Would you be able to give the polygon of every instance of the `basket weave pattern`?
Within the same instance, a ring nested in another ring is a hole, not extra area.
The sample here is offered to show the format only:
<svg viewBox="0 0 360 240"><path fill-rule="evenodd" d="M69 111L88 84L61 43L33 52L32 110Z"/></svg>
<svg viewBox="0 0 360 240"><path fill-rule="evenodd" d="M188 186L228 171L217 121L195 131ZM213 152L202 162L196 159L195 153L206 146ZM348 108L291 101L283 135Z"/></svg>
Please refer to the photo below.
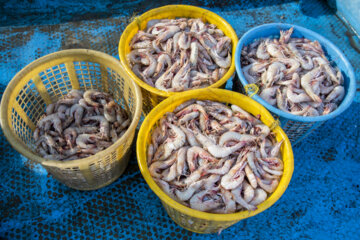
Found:
<svg viewBox="0 0 360 240"><path fill-rule="evenodd" d="M31 160L41 163L56 179L70 187L81 190L88 190L100 188L110 183L119 177L126 168L130 154L130 149L135 133L135 129L140 117L142 100L140 90L123 69L120 63L115 59L106 54L90 50L79 49L75 50L67 50L51 54L37 60L27 66L14 77L5 91L1 105L1 121L4 132L11 145L19 152ZM72 89L94 89L110 93L121 107L126 110L132 121L128 131L110 147L92 156L78 160L64 161L46 160L36 154L34 140L32 136L37 122L43 114L47 105L56 101L67 94Z"/></svg>

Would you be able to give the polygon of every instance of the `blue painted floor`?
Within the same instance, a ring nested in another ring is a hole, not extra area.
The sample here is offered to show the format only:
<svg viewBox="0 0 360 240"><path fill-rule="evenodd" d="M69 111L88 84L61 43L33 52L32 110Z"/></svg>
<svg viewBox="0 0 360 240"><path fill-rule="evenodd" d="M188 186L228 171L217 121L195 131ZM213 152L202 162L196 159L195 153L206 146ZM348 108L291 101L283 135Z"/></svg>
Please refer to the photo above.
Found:
<svg viewBox="0 0 360 240"><path fill-rule="evenodd" d="M359 150L360 138L360 94L358 93L355 101L343 115L327 122L294 148L295 162L295 170L290 185L280 200L268 210L249 219L244 220L225 230L219 235L203 235L192 233L177 226L167 215L158 199L147 186L139 171L134 152L125 174L111 185L97 191L83 192L70 189L53 179L41 166L26 159L13 150L1 132L0 137L0 150L2 154L0 162L0 239L253 239L360 239L360 154ZM31 1L17 6L15 0L0 4L0 92L2 93L13 76L26 65L39 57L59 50L78 47L96 49L117 57L117 43L129 19L134 13L139 14L152 8L167 4L167 0L154 2L141 0L131 3L115 3L109 0L105 0L97 5L92 1L81 0L77 5L69 0L48 2L39 0ZM294 23L316 31L334 42L346 55L355 69L357 80L360 81L360 54L351 46L348 36L352 34L327 5L324 1L243 1L194 1L183 2L206 8L215 12L227 20L235 29L239 37L251 27L265 23L276 22ZM226 89L232 89L232 82L228 82Z"/></svg>

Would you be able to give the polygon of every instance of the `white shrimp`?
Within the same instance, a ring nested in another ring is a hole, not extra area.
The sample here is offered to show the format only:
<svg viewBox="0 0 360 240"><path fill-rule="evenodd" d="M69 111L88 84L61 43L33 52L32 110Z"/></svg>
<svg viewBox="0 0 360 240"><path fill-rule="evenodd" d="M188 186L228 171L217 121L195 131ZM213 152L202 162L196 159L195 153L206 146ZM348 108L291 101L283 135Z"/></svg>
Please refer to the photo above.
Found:
<svg viewBox="0 0 360 240"><path fill-rule="evenodd" d="M169 55L165 53L161 53L158 58L157 61L157 65L155 69L155 73L154 76L158 76L163 70L165 65L167 66L167 71L171 66L171 59Z"/></svg>
<svg viewBox="0 0 360 240"><path fill-rule="evenodd" d="M60 134L62 134L62 126L61 121L57 113L55 113L50 115L49 115L41 119L37 124L37 125L40 129L44 129L45 131L50 130L46 128L48 128L52 125L56 131ZM46 123L49 123L50 125L46 127L45 128Z"/></svg>
<svg viewBox="0 0 360 240"><path fill-rule="evenodd" d="M321 57L317 57L312 59L314 60L313 61L317 62L319 66L323 67L323 68L332 81L336 84L340 84L340 78L336 76L328 61Z"/></svg>
<svg viewBox="0 0 360 240"><path fill-rule="evenodd" d="M267 102L272 105L276 105L276 93L279 87L280 86L274 86L272 87L266 88L261 91L260 96L262 98Z"/></svg>
<svg viewBox="0 0 360 240"><path fill-rule="evenodd" d="M143 40L145 41L138 42L132 45L131 47L134 49L144 49L151 48L152 44L151 40Z"/></svg>
<svg viewBox="0 0 360 240"><path fill-rule="evenodd" d="M173 151L178 149L184 145L186 141L186 137L184 132L178 127L172 124L168 124L168 125L174 133L174 137L169 138L159 147L155 153L154 158L155 159L161 161L169 157Z"/></svg>
<svg viewBox="0 0 360 240"><path fill-rule="evenodd" d="M223 201L225 205L225 209L222 211L225 213L234 213L236 210L236 203L233 198L233 194L227 190L223 189L221 189L222 197Z"/></svg>
<svg viewBox="0 0 360 240"><path fill-rule="evenodd" d="M258 184L262 189L269 193L270 193L274 192L279 183L280 182L276 179L270 180L268 182L258 177L256 177Z"/></svg>
<svg viewBox="0 0 360 240"><path fill-rule="evenodd" d="M176 113L177 113L187 107L195 103L197 101L194 99L190 99L192 100L189 100L181 104L175 108L173 112Z"/></svg>
<svg viewBox="0 0 360 240"><path fill-rule="evenodd" d="M284 58L285 57L281 50L280 51L280 46L276 44L272 43L268 43L268 41L266 41L267 48L266 48L268 53L273 57L282 58Z"/></svg>
<svg viewBox="0 0 360 240"><path fill-rule="evenodd" d="M248 183L246 182L248 181L244 181L242 185L243 195L244 196L243 199L248 203L254 198L255 192L252 186Z"/></svg>
<svg viewBox="0 0 360 240"><path fill-rule="evenodd" d="M170 68L156 80L155 85L155 87L161 90L168 91L168 87L170 82L174 75L174 73L178 67L180 63L176 62L171 66L173 67Z"/></svg>
<svg viewBox="0 0 360 240"><path fill-rule="evenodd" d="M293 32L293 27L291 28L290 29L286 31L282 31L281 29L280 34L279 42L282 44L285 44L289 42L291 35Z"/></svg>
<svg viewBox="0 0 360 240"><path fill-rule="evenodd" d="M92 89L90 90L85 91L84 95L83 96L83 97L87 104L91 106L98 107L100 106L100 103L96 102L95 103L92 99L94 94L98 92L97 91Z"/></svg>
<svg viewBox="0 0 360 240"><path fill-rule="evenodd" d="M186 138L187 140L190 145L190 146L194 147L192 146L201 146L197 141L193 133L193 132L182 126L179 127L183 130L184 134L185 132Z"/></svg>
<svg viewBox="0 0 360 240"><path fill-rule="evenodd" d="M220 146L224 146L226 142L231 141L242 142L247 143L252 142L258 139L258 137L251 135L245 134L241 134L236 132L230 131L228 131L226 132L220 136L219 140L219 144Z"/></svg>
<svg viewBox="0 0 360 240"><path fill-rule="evenodd" d="M160 178L161 176L158 171L161 170L168 168L173 165L176 160L176 156L174 153L168 160L164 161L157 161L152 163L149 168L150 175L156 178Z"/></svg>
<svg viewBox="0 0 360 240"><path fill-rule="evenodd" d="M267 136L270 134L270 128L264 124L258 124L253 127L254 131L255 129L255 134L258 136L266 137Z"/></svg>
<svg viewBox="0 0 360 240"><path fill-rule="evenodd" d="M251 186L255 189L257 188L257 181L255 176L253 172L249 166L250 165L247 165L244 170L245 170L245 173L248 180Z"/></svg>
<svg viewBox="0 0 360 240"><path fill-rule="evenodd" d="M221 178L221 176L216 174L213 174L208 177L209 178L204 179L204 186L203 184L204 189L211 190L211 189L215 189L215 186L214 186Z"/></svg>
<svg viewBox="0 0 360 240"><path fill-rule="evenodd" d="M173 180L177 177L177 163L176 163L178 161L175 161L175 162L171 167L165 170L162 174L163 178L162 179L168 182L172 181Z"/></svg>
<svg viewBox="0 0 360 240"><path fill-rule="evenodd" d="M149 144L147 154L147 164L150 165L152 161L154 153L154 148L153 144Z"/></svg>
<svg viewBox="0 0 360 240"><path fill-rule="evenodd" d="M213 192L209 190L203 190L193 195L190 200L190 206L193 210L194 209L205 212L208 211L215 209L221 206L223 204L219 201L217 201L210 197L207 196Z"/></svg>
<svg viewBox="0 0 360 240"><path fill-rule="evenodd" d="M181 125L186 123L193 119L197 118L199 116L199 112L192 112L190 113L189 113L185 115L184 115L180 118L178 120L179 124Z"/></svg>
<svg viewBox="0 0 360 240"><path fill-rule="evenodd" d="M177 163L176 161L177 175L179 176L184 174L186 170L187 166L186 165L186 156L188 149L188 147L183 147L179 149L177 153Z"/></svg>
<svg viewBox="0 0 360 240"><path fill-rule="evenodd" d="M176 201L178 201L178 200L173 191L170 187L170 186L167 182L157 178L154 178L154 180L159 186L168 196Z"/></svg>
<svg viewBox="0 0 360 240"><path fill-rule="evenodd" d="M281 110L286 112L288 111L287 106L288 98L287 100L286 95L287 89L285 88L283 88L282 91L279 89L277 89L276 98L277 103L277 107Z"/></svg>
<svg viewBox="0 0 360 240"><path fill-rule="evenodd" d="M105 138L109 138L110 129L110 125L108 121L107 121L105 117L101 116L91 116L83 119L84 122L93 121L98 121L100 125L100 132L101 136Z"/></svg>
<svg viewBox="0 0 360 240"><path fill-rule="evenodd" d="M217 158L221 158L229 156L231 154L239 149L245 145L243 142L237 143L236 145L229 147L221 147L216 144L210 139L199 132L200 133L195 133L195 136L199 143L200 142L203 146L204 148L208 150L210 154Z"/></svg>
<svg viewBox="0 0 360 240"><path fill-rule="evenodd" d="M204 182L201 180L198 181L193 183L188 186L185 191L181 192L183 191L175 190L176 197L177 196L180 200L185 201L189 200L198 189L202 186Z"/></svg>
<svg viewBox="0 0 360 240"><path fill-rule="evenodd" d="M264 162L266 162L266 165L270 166L272 169L277 170L283 170L283 162L280 158L276 157L270 157L266 158L260 158L258 159Z"/></svg>
<svg viewBox="0 0 360 240"><path fill-rule="evenodd" d="M206 169L209 165L207 164L205 164L201 166L196 170L194 171L184 180L184 184L189 185L194 182L198 181L206 170Z"/></svg>
<svg viewBox="0 0 360 240"><path fill-rule="evenodd" d="M256 188L254 194L254 196L251 202L249 202L249 204L256 206L260 204L265 201L267 197L267 193L262 189L260 188Z"/></svg>
<svg viewBox="0 0 360 240"><path fill-rule="evenodd" d="M187 161L190 172L192 172L196 169L197 161L196 161L198 157L207 161L211 161L214 162L218 160L210 155L210 154L200 147L195 146L190 148L189 148L187 152Z"/></svg>
<svg viewBox="0 0 360 240"><path fill-rule="evenodd" d="M81 134L77 136L76 141L77 146L84 149L94 148L95 146L95 144L94 144L98 138L95 134Z"/></svg>
<svg viewBox="0 0 360 240"><path fill-rule="evenodd" d="M258 80L256 76L252 76L250 73L250 69L252 68L252 64L249 64L249 65L242 67L242 70L245 78L249 84L252 84L257 82Z"/></svg>
<svg viewBox="0 0 360 240"><path fill-rule="evenodd" d="M234 159L229 159L227 160L226 160L224 164L219 168L213 168L206 171L206 173L216 174L223 175L229 172L230 169L234 162Z"/></svg>
<svg viewBox="0 0 360 240"><path fill-rule="evenodd" d="M147 78L147 77L151 77L155 72L157 66L157 62L155 58L148 52L143 52L145 53L141 53L141 55L148 59L149 63L148 67L143 71L143 75Z"/></svg>
<svg viewBox="0 0 360 240"><path fill-rule="evenodd" d="M293 91L294 89L294 87L293 86L289 86L287 89L286 94L287 97L290 101L294 103L307 102L312 100L307 93L303 92L299 94L297 94Z"/></svg>
<svg viewBox="0 0 360 240"><path fill-rule="evenodd" d="M253 211L257 209L257 207L253 205L248 203L241 197L242 185L241 185L237 188L232 190L231 192L233 196L235 201L239 204L246 209L250 211Z"/></svg>
<svg viewBox="0 0 360 240"><path fill-rule="evenodd" d="M188 50L186 49L190 48L191 41L191 37L190 35L185 33L186 32L182 32L179 37L178 42L178 46L179 44L180 49L184 50Z"/></svg>
<svg viewBox="0 0 360 240"><path fill-rule="evenodd" d="M287 46L295 56L300 62L302 68L306 70L310 70L313 69L313 62L310 56L307 55L305 56L306 60L303 59L303 57L297 49L296 46L296 44L292 42L290 42Z"/></svg>
<svg viewBox="0 0 360 240"><path fill-rule="evenodd" d="M247 159L248 165L249 166L251 170L254 175L259 177L260 175L260 174L255 164L255 157L253 152L249 152L247 155ZM249 179L250 184L253 181Z"/></svg>
<svg viewBox="0 0 360 240"><path fill-rule="evenodd" d="M266 74L265 82L264 84L266 88L267 88L273 85L273 83L279 80L283 77L283 72L286 68L284 64L279 62L273 62L268 68Z"/></svg>
<svg viewBox="0 0 360 240"><path fill-rule="evenodd" d="M325 102L337 102L341 101L344 97L345 93L345 91L344 87L339 85L340 86L337 86L331 91L327 97L326 96Z"/></svg>
<svg viewBox="0 0 360 240"><path fill-rule="evenodd" d="M273 147L270 153L270 157L278 157L278 156L280 149L281 146L284 141L285 140L281 140L281 141L276 143Z"/></svg>
<svg viewBox="0 0 360 240"><path fill-rule="evenodd" d="M258 47L256 53L256 57L260 59L264 59L265 60L270 58L270 56L267 52L266 50L266 46L265 42L261 42Z"/></svg>
<svg viewBox="0 0 360 240"><path fill-rule="evenodd" d="M295 73L295 72L300 70L300 64L297 60L290 58L277 58L272 61L275 61L280 62L287 65L290 65L290 67L291 68L284 70L285 75L291 74Z"/></svg>
<svg viewBox="0 0 360 240"><path fill-rule="evenodd" d="M85 110L80 104L74 104L70 109L70 115L73 116L74 116L75 122L76 125L79 126L81 125L81 123Z"/></svg>
<svg viewBox="0 0 360 240"><path fill-rule="evenodd" d="M157 43L163 42L167 40L173 36L178 32L181 30L178 26L172 25L165 27L165 31L162 33L158 35L157 40L156 38Z"/></svg>
<svg viewBox="0 0 360 240"><path fill-rule="evenodd" d="M189 87L190 73L191 68L190 67L190 63L188 62L186 62L175 75L172 80L172 85L171 83L172 88L186 87L185 88L185 89Z"/></svg>
<svg viewBox="0 0 360 240"><path fill-rule="evenodd" d="M328 114L333 111L337 108L337 104L333 103L327 103L324 107L323 113L321 114L325 115Z"/></svg>
<svg viewBox="0 0 360 240"><path fill-rule="evenodd" d="M226 189L228 190L230 189L234 189L240 185L243 181L245 176L245 174L243 170L245 167L247 163L246 161L246 157L243 157L240 161L239 157L242 157L239 155L237 162L230 170L227 174L222 177L221 182L221 186Z"/></svg>
<svg viewBox="0 0 360 240"><path fill-rule="evenodd" d="M46 108L46 115L50 115L53 114L56 107L56 104L54 103L49 104Z"/></svg>

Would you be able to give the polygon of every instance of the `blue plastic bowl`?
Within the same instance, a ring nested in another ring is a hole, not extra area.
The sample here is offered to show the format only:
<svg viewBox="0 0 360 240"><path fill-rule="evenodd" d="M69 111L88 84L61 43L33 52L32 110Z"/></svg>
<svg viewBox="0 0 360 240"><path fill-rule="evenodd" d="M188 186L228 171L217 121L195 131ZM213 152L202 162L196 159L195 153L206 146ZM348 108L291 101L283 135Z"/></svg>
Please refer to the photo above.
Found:
<svg viewBox="0 0 360 240"><path fill-rule="evenodd" d="M291 121L307 123L313 123L311 128L305 129L308 131L302 135L307 135L309 131L320 125L324 121L331 119L339 115L349 107L353 100L356 90L355 76L353 68L342 52L331 42L322 36L312 31L302 27L290 24L276 23L272 23L270 24L265 24L251 29L244 34L238 42L235 54L235 63L237 75L239 76L242 86L246 86L248 83L243 74L240 60L241 56L241 51L243 47L250 44L255 40L262 38L279 38L280 34L280 30L287 30L293 27L294 29L292 37L302 38L303 37L312 40L316 40L321 44L326 56L330 61L334 62L341 71L344 77L345 96L339 107L334 111L329 114L315 117L307 117L294 115L283 111L271 105L261 98L259 95L255 94L252 98L261 104L273 113L279 116L282 127L290 120ZM296 143L301 139L295 139ZM287 132L285 127L284 130Z"/></svg>

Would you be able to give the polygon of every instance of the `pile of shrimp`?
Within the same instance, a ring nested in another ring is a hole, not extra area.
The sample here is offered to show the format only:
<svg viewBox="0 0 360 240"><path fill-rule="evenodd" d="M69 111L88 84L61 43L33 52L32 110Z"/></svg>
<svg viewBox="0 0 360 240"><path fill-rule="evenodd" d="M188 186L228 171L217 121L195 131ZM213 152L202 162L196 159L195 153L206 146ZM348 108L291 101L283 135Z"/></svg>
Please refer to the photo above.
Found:
<svg viewBox="0 0 360 240"><path fill-rule="evenodd" d="M178 202L193 209L214 213L232 213L243 210L256 210L258 205L267 199L268 195L275 191L283 172L283 163L280 157L279 152L283 141L277 142L269 128L258 119L236 105L227 106L219 102L190 100L177 107L173 113L167 113L159 122L159 126L154 129L147 152L147 161L150 174L161 189L173 199Z"/></svg>
<svg viewBox="0 0 360 240"><path fill-rule="evenodd" d="M213 24L204 23L199 19L193 19L182 18L178 19L155 19L148 22L147 27L145 31L139 31L133 38L130 44L131 51L127 56L133 71L138 77L151 86L164 91L183 91L188 89L203 88L208 86L216 82L224 76L231 64L231 39Z"/></svg>
<svg viewBox="0 0 360 240"><path fill-rule="evenodd" d="M130 123L130 120L126 113L113 99L109 94L93 90L88 90L84 92L80 90L71 90L64 98L59 100L55 103L49 104L46 109L46 113L41 117L37 124L33 134L37 152L44 158L52 160L73 160L88 157L110 146L125 133Z"/></svg>
<svg viewBox="0 0 360 240"><path fill-rule="evenodd" d="M271 105L276 106L281 110L292 114L304 116L316 116L325 115L335 110L344 97L345 91L343 84L343 77L341 71L332 67L318 41L314 41L304 38L290 38L293 31L293 27L287 31L280 31L280 39L260 39L242 49L241 62L244 76L249 83L257 83L260 87L260 96Z"/></svg>

